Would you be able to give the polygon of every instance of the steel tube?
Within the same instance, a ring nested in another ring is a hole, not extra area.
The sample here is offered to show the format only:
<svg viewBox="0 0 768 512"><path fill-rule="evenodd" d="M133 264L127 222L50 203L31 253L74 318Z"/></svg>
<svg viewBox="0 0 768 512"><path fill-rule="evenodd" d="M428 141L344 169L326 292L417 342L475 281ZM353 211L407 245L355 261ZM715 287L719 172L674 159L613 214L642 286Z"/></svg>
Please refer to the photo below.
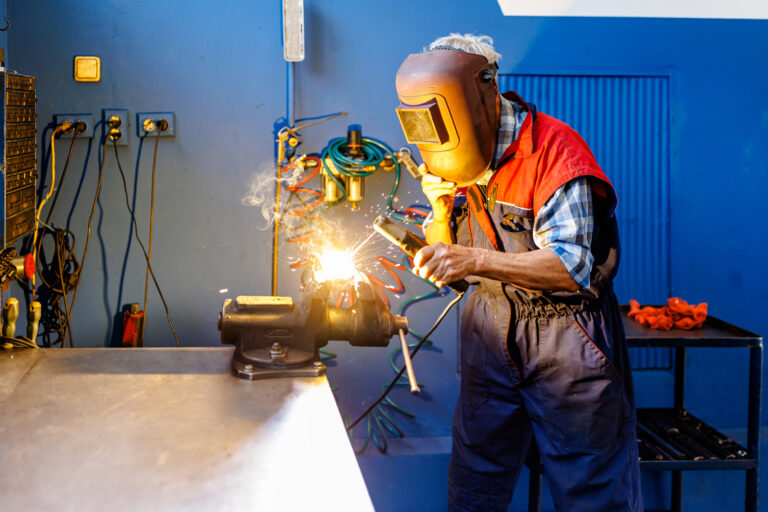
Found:
<svg viewBox="0 0 768 512"><path fill-rule="evenodd" d="M408 378L410 385L410 390L412 394L419 394L420 390L415 375L407 342L403 329L398 329L404 361Z"/></svg>

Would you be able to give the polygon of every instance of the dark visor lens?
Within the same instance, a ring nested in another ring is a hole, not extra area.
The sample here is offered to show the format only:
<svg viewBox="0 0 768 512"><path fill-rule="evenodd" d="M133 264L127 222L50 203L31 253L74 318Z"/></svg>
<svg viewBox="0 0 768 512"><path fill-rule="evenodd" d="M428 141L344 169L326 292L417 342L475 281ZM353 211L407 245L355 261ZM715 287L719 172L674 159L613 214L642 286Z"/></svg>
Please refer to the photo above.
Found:
<svg viewBox="0 0 768 512"><path fill-rule="evenodd" d="M421 105L405 105L401 104L396 110L408 143L418 143L441 144L447 141L447 136L437 103L433 100L429 102Z"/></svg>

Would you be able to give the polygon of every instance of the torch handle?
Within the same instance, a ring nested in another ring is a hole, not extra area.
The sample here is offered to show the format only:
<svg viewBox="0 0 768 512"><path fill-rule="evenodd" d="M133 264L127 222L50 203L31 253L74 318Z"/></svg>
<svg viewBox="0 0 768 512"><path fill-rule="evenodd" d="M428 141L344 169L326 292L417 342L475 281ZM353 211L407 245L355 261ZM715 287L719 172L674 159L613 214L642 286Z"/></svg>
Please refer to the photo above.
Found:
<svg viewBox="0 0 768 512"><path fill-rule="evenodd" d="M408 378L410 385L410 390L412 394L419 394L420 390L416 379L408 346L406 339L405 333L403 329L399 329L399 334L404 361Z"/></svg>
<svg viewBox="0 0 768 512"><path fill-rule="evenodd" d="M406 229L383 216L378 216L373 223L373 228L411 257L415 257L419 250L427 245L426 241L418 237ZM460 294L466 292L470 285L466 280L462 279L448 284L448 286Z"/></svg>

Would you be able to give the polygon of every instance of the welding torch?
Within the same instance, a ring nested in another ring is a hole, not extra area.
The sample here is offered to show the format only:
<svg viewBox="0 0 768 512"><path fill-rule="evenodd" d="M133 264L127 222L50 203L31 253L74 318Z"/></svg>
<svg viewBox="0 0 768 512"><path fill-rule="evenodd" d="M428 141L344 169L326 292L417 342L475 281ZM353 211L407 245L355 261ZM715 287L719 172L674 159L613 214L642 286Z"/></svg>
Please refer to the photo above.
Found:
<svg viewBox="0 0 768 512"><path fill-rule="evenodd" d="M427 245L426 241L420 238L403 227L383 216L378 216L373 223L374 230L382 235L388 240L399 247L402 251L414 258L419 250ZM466 280L462 279L448 284L449 287L461 295L469 288L469 284Z"/></svg>

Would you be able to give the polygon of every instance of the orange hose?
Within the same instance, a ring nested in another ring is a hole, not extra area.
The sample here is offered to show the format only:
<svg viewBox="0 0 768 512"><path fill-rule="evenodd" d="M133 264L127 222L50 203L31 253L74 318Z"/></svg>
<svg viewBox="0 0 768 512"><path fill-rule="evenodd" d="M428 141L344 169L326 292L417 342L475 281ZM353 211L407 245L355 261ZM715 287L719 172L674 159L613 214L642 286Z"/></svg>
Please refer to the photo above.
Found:
<svg viewBox="0 0 768 512"><path fill-rule="evenodd" d="M407 215L412 218L419 217L426 218L429 214L421 210L414 208L408 207L405 211L406 215Z"/></svg>
<svg viewBox="0 0 768 512"><path fill-rule="evenodd" d="M382 265L395 281L395 285L389 285L373 276L369 273L365 273L388 308L389 308L389 302L384 290L385 290L395 293L400 293L404 292L404 286L399 277L395 274L394 269L403 270L408 270L403 265L396 263L381 256L377 256L377 261Z"/></svg>

